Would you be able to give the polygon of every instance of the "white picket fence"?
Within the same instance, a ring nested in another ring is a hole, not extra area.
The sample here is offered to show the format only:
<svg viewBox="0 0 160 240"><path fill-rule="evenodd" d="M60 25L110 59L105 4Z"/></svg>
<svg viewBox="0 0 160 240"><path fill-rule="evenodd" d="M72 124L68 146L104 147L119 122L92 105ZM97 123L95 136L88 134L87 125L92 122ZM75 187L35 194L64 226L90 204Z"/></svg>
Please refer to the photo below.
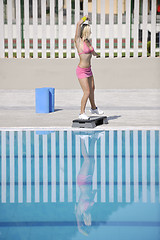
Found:
<svg viewBox="0 0 160 240"><path fill-rule="evenodd" d="M71 0L66 0L66 9L64 9L63 0L58 0L58 14L55 10L55 0L47 1L50 11L49 16L46 12L46 0L41 0L41 17L38 16L38 0L32 0L33 17L30 16L30 11L29 0L24 0L24 18L22 21L21 0L7 0L9 1L0 0L0 58L6 57L11 58L15 57L20 58L24 57L29 58L31 57L36 58L40 57L45 58L53 58L57 57L61 58L65 57L69 58L78 56L77 52L74 46L74 39L76 24L82 16L88 14L91 16L92 40L92 45L102 58L108 57L112 58L115 57L138 57L140 53L143 58L148 56L147 52L148 30L151 34L150 45L150 57L160 56L160 15L157 15L157 0L151 0L151 12L148 11L148 0L134 0L134 10L131 14L131 0L125 0L126 9L125 14L122 14L122 0L118 0L118 8L117 21L115 24L114 4L114 0L109 0L109 15L106 16L105 7L107 0L100 0L101 10L99 17L97 11L97 4L98 0L92 0L92 12L88 12L88 0L83 0L83 10L80 11L80 0L75 0L75 10L71 8ZM142 41L139 41L139 34L140 30L142 34ZM140 10L140 1L142 4L142 15L139 14ZM159 36L157 44L156 37L156 33ZM97 23L98 16L100 21ZM107 16L109 21L106 20Z"/></svg>

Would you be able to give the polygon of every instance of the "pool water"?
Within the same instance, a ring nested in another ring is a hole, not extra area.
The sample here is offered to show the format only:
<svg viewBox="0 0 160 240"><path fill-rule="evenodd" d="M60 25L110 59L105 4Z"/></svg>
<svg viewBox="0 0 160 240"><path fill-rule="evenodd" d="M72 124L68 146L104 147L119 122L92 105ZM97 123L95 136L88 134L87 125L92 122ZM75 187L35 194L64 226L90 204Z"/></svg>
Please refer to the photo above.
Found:
<svg viewBox="0 0 160 240"><path fill-rule="evenodd" d="M37 239L48 240L52 239L57 240L99 239L126 240L131 239L160 240L160 130L119 130L97 131L28 131L0 131L0 239L9 240L33 240Z"/></svg>

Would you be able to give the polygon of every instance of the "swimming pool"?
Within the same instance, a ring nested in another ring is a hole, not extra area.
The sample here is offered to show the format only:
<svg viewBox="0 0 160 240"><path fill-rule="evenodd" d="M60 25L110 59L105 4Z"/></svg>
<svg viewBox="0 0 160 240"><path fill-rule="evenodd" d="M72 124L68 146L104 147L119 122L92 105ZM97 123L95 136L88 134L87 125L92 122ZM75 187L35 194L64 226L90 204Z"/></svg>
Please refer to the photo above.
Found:
<svg viewBox="0 0 160 240"><path fill-rule="evenodd" d="M43 131L17 130L15 131L0 131L0 189L0 239L8 240L13 239L28 240L37 239L67 239L111 239L115 240L136 239L160 240L160 130L119 130L97 131L74 131L70 130L64 131Z"/></svg>

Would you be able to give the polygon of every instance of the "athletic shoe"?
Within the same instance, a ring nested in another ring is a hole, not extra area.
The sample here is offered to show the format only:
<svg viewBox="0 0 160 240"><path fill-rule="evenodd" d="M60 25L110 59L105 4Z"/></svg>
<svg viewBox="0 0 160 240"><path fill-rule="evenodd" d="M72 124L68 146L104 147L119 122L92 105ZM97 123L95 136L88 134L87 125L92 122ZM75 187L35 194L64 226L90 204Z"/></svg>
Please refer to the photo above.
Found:
<svg viewBox="0 0 160 240"><path fill-rule="evenodd" d="M89 117L84 113L82 114L80 114L78 118L78 119L85 120L89 120Z"/></svg>
<svg viewBox="0 0 160 240"><path fill-rule="evenodd" d="M104 112L98 108L94 109L95 110L91 109L89 111L93 114L101 115L105 113Z"/></svg>

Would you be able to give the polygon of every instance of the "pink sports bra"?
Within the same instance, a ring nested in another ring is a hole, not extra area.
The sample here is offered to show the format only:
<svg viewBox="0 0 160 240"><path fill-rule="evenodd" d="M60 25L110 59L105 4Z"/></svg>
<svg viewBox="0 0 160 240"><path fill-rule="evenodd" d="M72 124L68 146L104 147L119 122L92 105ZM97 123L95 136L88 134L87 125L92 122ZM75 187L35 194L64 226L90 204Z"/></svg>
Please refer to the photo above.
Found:
<svg viewBox="0 0 160 240"><path fill-rule="evenodd" d="M83 47L83 51L80 53L78 53L79 55L84 54L88 54L94 51L94 48L91 46L92 49L89 48L85 41L84 42Z"/></svg>

